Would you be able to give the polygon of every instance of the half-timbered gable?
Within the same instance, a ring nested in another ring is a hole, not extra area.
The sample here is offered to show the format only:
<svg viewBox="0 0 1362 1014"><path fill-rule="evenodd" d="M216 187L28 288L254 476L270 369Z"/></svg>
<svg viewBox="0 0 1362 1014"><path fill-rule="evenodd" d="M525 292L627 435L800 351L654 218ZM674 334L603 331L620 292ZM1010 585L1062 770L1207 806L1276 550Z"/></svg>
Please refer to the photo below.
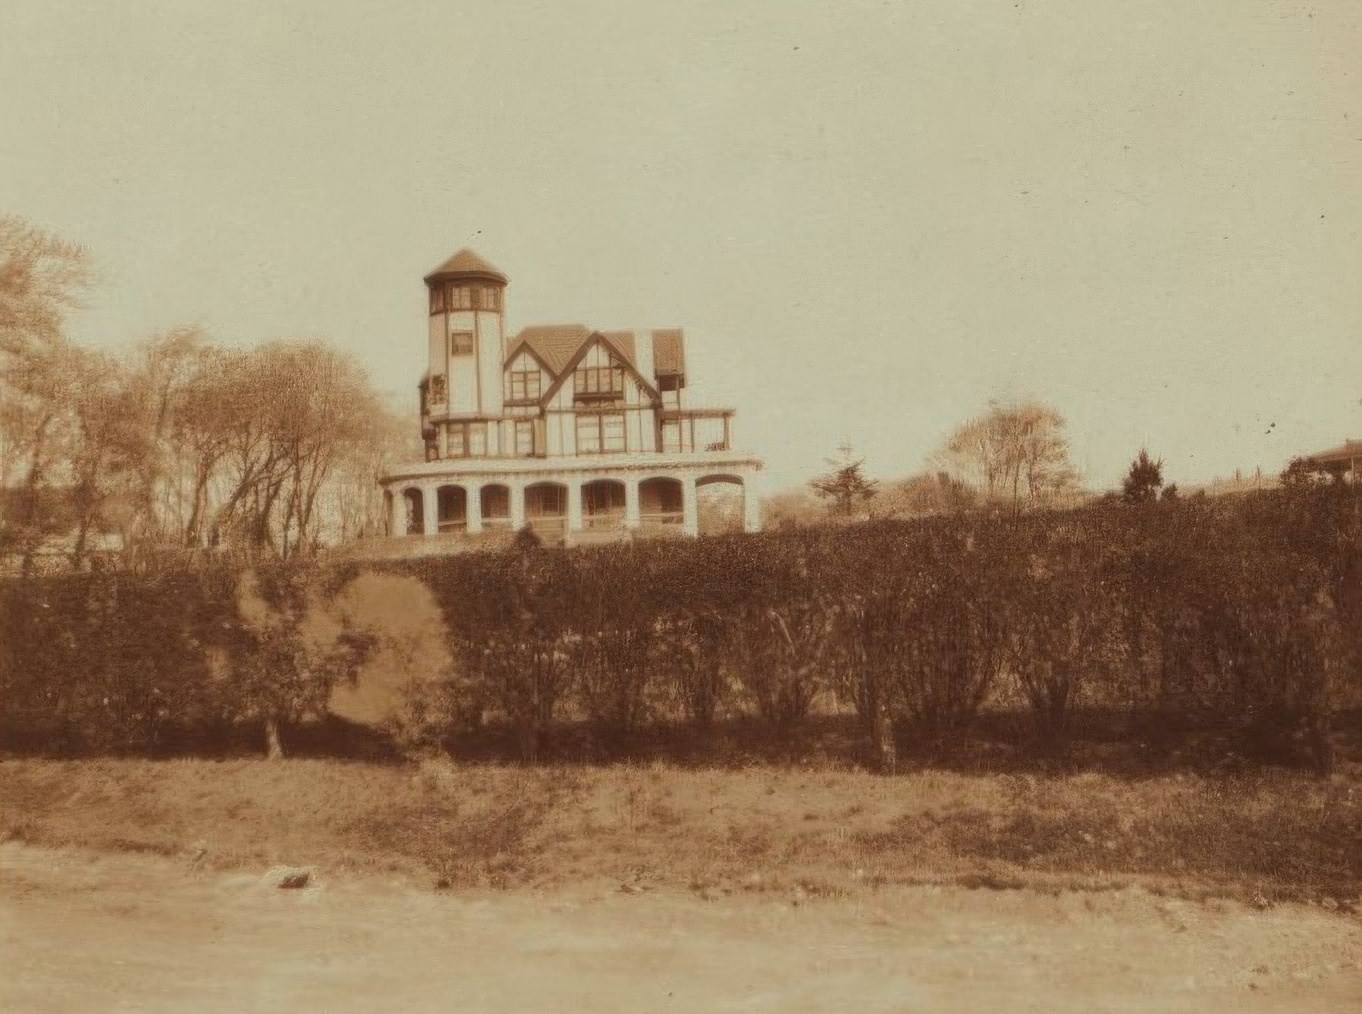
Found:
<svg viewBox="0 0 1362 1014"><path fill-rule="evenodd" d="M687 378L683 331L676 328L595 331L580 323L532 325L505 339L506 276L472 252L463 249L429 275L429 370L420 387L426 464L384 480L394 505L394 531L475 534L485 527L531 527L551 536L675 525L681 532L696 533L695 487L713 481L739 481L761 467L758 459L731 456L731 409L691 409L682 404ZM746 528L757 526L754 497L747 491Z"/></svg>

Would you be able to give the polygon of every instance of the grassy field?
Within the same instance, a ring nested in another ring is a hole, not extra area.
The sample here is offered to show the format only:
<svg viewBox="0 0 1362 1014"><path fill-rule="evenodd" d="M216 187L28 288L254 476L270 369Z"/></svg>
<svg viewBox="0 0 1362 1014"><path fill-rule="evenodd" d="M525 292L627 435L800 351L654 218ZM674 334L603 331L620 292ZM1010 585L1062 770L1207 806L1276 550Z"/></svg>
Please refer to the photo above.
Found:
<svg viewBox="0 0 1362 1014"><path fill-rule="evenodd" d="M1137 884L1160 893L1263 901L1300 900L1354 910L1362 884L1362 779L1352 774L1325 781L1283 771L1226 776L1172 774L1136 779L1097 773L1047 776L926 771L894 777L816 768L757 766L739 770L690 770L667 765L518 767L474 764L373 764L304 759L273 762L252 760L88 761L10 760L0 763L0 835L35 845L160 854L206 869L258 871L277 863L312 865L322 871L395 874L435 888L544 888L612 881L627 891L686 888L703 897L773 893L797 899L862 895L888 885L950 883L974 887L1097 890Z"/></svg>

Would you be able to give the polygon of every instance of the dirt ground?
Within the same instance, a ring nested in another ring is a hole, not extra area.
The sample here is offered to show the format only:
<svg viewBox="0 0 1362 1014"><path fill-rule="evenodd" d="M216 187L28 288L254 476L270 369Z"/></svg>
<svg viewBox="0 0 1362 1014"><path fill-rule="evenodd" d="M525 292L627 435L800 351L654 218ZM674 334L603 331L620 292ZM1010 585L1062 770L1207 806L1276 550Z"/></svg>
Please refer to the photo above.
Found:
<svg viewBox="0 0 1362 1014"><path fill-rule="evenodd" d="M835 899L738 896L709 900L679 891L623 892L613 883L538 891L439 893L407 881L319 873L316 886L295 892L269 888L256 873L203 872L184 859L43 849L11 842L0 847L0 1008L8 1012L51 1011L781 1011L1353 1011L1362 1009L1362 920L1292 904L1261 910L1227 901L1181 902L1134 889L1096 893L971 890L958 887L906 887Z"/></svg>

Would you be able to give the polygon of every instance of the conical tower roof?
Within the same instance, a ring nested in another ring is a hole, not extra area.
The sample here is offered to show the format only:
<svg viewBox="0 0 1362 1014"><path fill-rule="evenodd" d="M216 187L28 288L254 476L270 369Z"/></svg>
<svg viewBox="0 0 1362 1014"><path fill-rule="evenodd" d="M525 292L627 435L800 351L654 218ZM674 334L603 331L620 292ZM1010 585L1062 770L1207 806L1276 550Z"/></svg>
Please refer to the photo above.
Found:
<svg viewBox="0 0 1362 1014"><path fill-rule="evenodd" d="M471 249L462 248L424 278L427 283L439 280L456 280L462 278L469 278L493 281L502 285L509 284L507 276Z"/></svg>

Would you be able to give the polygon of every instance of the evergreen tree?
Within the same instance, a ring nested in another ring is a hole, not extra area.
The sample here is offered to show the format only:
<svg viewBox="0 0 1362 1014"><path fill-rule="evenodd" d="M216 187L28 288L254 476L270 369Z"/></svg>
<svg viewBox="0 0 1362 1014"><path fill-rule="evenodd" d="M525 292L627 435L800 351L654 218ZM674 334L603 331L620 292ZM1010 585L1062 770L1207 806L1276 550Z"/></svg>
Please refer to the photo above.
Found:
<svg viewBox="0 0 1362 1014"><path fill-rule="evenodd" d="M817 495L827 501L829 513L837 517L847 518L855 515L857 507L866 503L878 494L878 480L867 479L863 472L864 459L853 459L851 446L845 443L839 447L840 458L825 459L831 471L811 481L810 486Z"/></svg>
<svg viewBox="0 0 1362 1014"><path fill-rule="evenodd" d="M1128 503L1147 503L1156 500L1163 485L1163 461L1151 459L1145 449L1141 449L1137 457L1132 461L1127 475L1123 482L1123 500Z"/></svg>

